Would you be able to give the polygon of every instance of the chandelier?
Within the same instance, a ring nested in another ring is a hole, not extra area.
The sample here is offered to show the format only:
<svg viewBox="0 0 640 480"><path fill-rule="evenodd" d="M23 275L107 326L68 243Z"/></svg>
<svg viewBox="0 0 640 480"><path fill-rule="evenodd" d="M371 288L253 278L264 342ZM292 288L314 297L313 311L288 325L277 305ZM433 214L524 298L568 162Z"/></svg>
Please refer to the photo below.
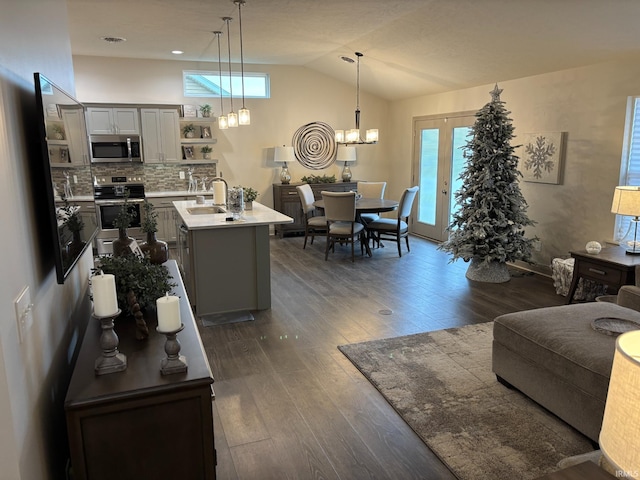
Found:
<svg viewBox="0 0 640 480"><path fill-rule="evenodd" d="M354 129L344 130L335 130L335 141L340 144L376 144L378 141L378 129L367 129L365 135L365 140L362 140L360 133L360 107L359 103L360 85L360 58L364 55L359 52L355 52L357 59L356 63L357 69L356 94L355 127ZM354 60L348 57L342 57L343 60L349 63L354 63Z"/></svg>

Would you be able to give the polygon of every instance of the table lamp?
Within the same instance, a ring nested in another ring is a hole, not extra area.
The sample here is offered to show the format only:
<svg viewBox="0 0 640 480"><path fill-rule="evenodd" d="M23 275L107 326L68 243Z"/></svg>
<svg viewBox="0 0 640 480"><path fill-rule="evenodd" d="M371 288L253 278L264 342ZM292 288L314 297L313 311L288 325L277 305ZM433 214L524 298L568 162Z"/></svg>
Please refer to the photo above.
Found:
<svg viewBox="0 0 640 480"><path fill-rule="evenodd" d="M614 196L611 211L618 215L633 216L629 229L624 237L625 239L633 228L633 242L630 248L627 242L626 254L635 255L640 254L640 249L637 244L638 223L640 220L640 186L617 186L614 192Z"/></svg>
<svg viewBox="0 0 640 480"><path fill-rule="evenodd" d="M344 162L344 165L342 173L342 178L343 182L348 182L352 179L352 174L347 162L356 162L356 148L352 146L339 145L337 150L336 161L340 161Z"/></svg>
<svg viewBox="0 0 640 480"><path fill-rule="evenodd" d="M291 179L287 166L287 162L296 160L293 147L281 146L283 147L275 147L274 158L275 163L283 163L280 175L281 183L284 184L289 184Z"/></svg>
<svg viewBox="0 0 640 480"><path fill-rule="evenodd" d="M599 438L599 443L602 454L601 464L604 469L616 477L631 478L638 478L640 474L640 409L638 403L640 399L640 329L624 333L617 338L602 427Z"/></svg>

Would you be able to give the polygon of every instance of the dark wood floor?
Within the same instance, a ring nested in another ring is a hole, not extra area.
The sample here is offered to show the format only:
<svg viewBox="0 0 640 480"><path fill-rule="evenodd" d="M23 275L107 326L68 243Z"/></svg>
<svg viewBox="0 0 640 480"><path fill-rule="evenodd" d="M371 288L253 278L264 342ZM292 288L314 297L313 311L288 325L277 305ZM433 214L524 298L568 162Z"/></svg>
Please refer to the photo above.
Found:
<svg viewBox="0 0 640 480"><path fill-rule="evenodd" d="M410 334L489 321L503 313L564 303L565 298L556 295L550 278L516 271L510 282L500 285L473 283L464 278L467 264L463 262L448 264L449 256L437 250L434 243L415 237L411 238L411 252L398 259L395 244L374 250L373 258L357 256L353 264L346 248L340 247L324 262L324 241L320 239L303 251L301 236L271 240L272 290L272 309L255 313L255 321L200 328L215 378L214 417L219 479L263 480L268 479L454 479L453 475L439 461L369 383L337 349L337 345Z"/></svg>

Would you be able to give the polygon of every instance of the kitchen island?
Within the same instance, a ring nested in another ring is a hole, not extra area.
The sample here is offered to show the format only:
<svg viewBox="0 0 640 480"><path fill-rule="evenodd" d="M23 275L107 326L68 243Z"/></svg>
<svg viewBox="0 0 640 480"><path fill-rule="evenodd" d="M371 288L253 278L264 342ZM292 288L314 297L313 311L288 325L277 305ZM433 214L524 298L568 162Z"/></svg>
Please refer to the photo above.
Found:
<svg viewBox="0 0 640 480"><path fill-rule="evenodd" d="M198 317L214 316L228 313L267 309L271 307L270 264L269 225L293 222L292 218L254 201L252 210L245 211L241 219L230 221L231 213L212 213L217 208L209 201L202 206L193 200L172 202L177 212L178 228L178 262L181 267L189 298Z"/></svg>

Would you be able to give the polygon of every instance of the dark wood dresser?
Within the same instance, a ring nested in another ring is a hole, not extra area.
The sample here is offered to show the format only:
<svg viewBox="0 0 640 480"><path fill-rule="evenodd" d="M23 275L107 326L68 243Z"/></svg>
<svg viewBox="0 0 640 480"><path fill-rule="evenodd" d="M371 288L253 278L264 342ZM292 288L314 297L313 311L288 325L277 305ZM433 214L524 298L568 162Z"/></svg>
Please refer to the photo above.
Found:
<svg viewBox="0 0 640 480"><path fill-rule="evenodd" d="M275 233L281 238L287 234L304 234L305 228L301 204L296 187L303 183L292 183L288 184L273 184L274 209L294 219L294 223L275 225ZM336 191L340 192L356 190L357 186L357 181L351 182L343 182L314 184L310 184L316 200L321 199L321 191Z"/></svg>
<svg viewBox="0 0 640 480"><path fill-rule="evenodd" d="M94 374L94 362L101 354L99 340L101 331L99 321L91 318L79 353L65 401L65 407L74 480L106 480L173 479L192 480L215 479L215 467L216 461L212 415L213 377L175 261L170 260L166 264L177 286L171 294L180 296L180 311L184 329L177 335L181 346L180 354L187 358L188 372L163 376L160 371L161 360L166 356L164 349L166 336L156 332L157 319L146 319L151 333L146 341L135 340L135 322L117 319L115 329L120 339L119 350L128 357L126 371L98 376Z"/></svg>

